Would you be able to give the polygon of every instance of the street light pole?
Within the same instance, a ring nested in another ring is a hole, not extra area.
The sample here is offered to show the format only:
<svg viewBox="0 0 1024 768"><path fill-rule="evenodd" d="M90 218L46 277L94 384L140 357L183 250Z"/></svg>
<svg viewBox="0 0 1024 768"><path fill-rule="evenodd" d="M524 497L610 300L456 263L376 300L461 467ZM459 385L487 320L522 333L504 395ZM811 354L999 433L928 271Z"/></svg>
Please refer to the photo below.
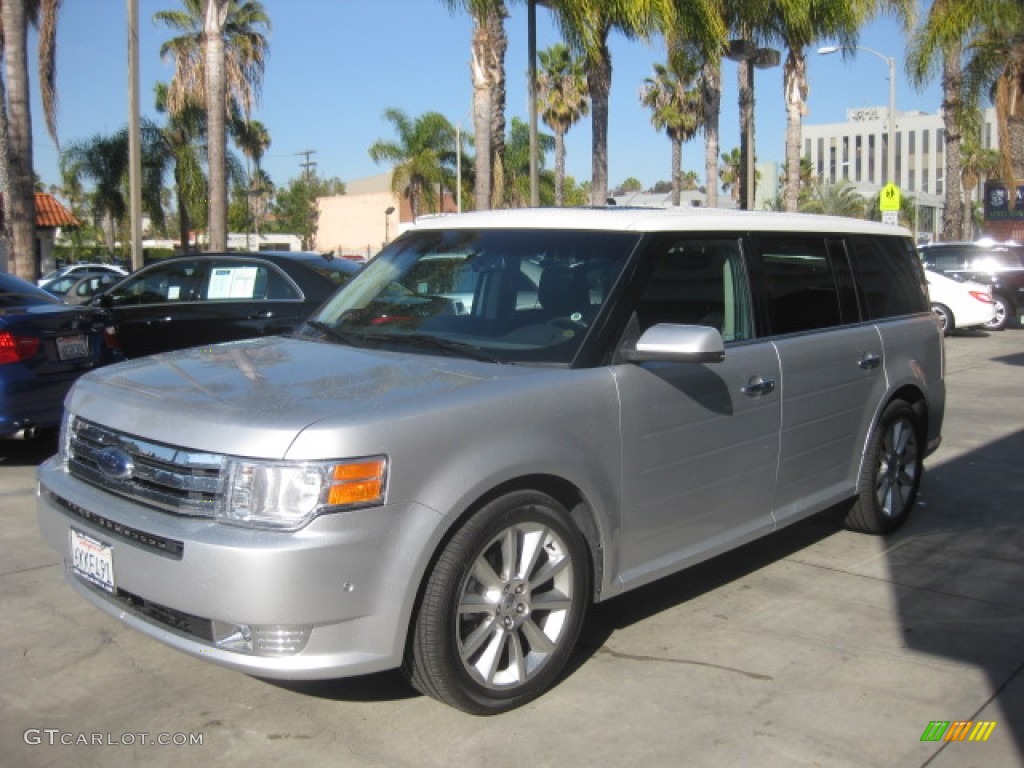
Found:
<svg viewBox="0 0 1024 768"><path fill-rule="evenodd" d="M879 58L887 63L889 78L889 96L887 138L888 145L887 160L887 183L897 184L895 167L896 143L895 139L896 129L896 98L895 57L887 56L878 51L868 47L858 45L846 47L834 46L827 46L817 49L820 55L832 54L840 51L859 50L869 53Z"/></svg>

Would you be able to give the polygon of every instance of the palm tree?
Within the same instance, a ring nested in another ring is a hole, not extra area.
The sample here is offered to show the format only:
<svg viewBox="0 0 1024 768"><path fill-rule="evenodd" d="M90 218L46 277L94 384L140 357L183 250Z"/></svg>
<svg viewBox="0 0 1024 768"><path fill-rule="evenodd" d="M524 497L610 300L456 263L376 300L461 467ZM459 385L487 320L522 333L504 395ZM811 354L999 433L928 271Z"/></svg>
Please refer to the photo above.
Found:
<svg viewBox="0 0 1024 768"><path fill-rule="evenodd" d="M118 227L122 228L127 214L126 193L128 185L128 172L129 156L127 127L109 135L95 135L90 139L73 143L63 151L60 158L61 172L68 186L81 187L82 178L92 180L93 189L89 196L93 217L99 227L103 221L107 224L107 249L113 251ZM143 120L141 125L142 157L144 171L142 197L145 210L155 224L162 227L164 217L160 195L167 157L161 130L149 120Z"/></svg>
<svg viewBox="0 0 1024 768"><path fill-rule="evenodd" d="M979 93L987 93L995 107L1000 156L1000 166L998 174L1010 189L1016 189L1020 180L1024 179L1024 6L1016 0L991 0L987 2L961 0L972 20L978 25L979 32L971 39L970 54L964 70L964 91L969 108L976 106ZM1016 204L1016 195L1010 194L1011 206ZM965 22L961 14L955 21Z"/></svg>
<svg viewBox="0 0 1024 768"><path fill-rule="evenodd" d="M228 195L227 120L233 109L248 117L261 89L265 61L269 45L263 30L269 31L270 21L259 0L183 0L184 11L159 11L154 18L180 34L161 45L160 57L174 59L175 71L168 93L168 105L173 115L192 105L204 105L207 115L207 157L209 169L209 246L211 250L227 250L227 205Z"/></svg>
<svg viewBox="0 0 1024 768"><path fill-rule="evenodd" d="M257 175L261 170L261 160L271 143L269 132L264 124L259 121L246 119L239 115L234 115L230 125L233 138L236 144L246 158L246 181L245 185L246 207L246 221L247 231L254 218L251 204L250 196L254 189L253 181L254 177L250 164L254 165ZM255 234L259 234L258 223Z"/></svg>
<svg viewBox="0 0 1024 768"><path fill-rule="evenodd" d="M640 102L651 111L651 122L657 130L664 131L671 141L672 153L672 206L679 206L682 186L682 144L697 134L701 122L702 95L699 89L692 87L699 71L696 63L680 50L670 53L669 64L654 64L655 77L646 78L640 92Z"/></svg>
<svg viewBox="0 0 1024 768"><path fill-rule="evenodd" d="M531 197L530 176L530 129L527 123L513 116L511 123L508 139L505 143L505 156L502 163L506 174L505 197L502 203L510 207L518 208L529 206ZM553 200L554 177L552 173L544 169L544 156L555 147L556 139L548 134L538 134L538 164L540 188L540 205L550 205Z"/></svg>
<svg viewBox="0 0 1024 768"><path fill-rule="evenodd" d="M673 28L680 9L703 9L706 4L689 4L677 3L672 0L563 0L551 8L567 42L584 58L592 112L592 171L591 204L605 206L608 195L608 116L612 69L608 39L612 30L616 29L629 38L648 37L657 30Z"/></svg>
<svg viewBox="0 0 1024 768"><path fill-rule="evenodd" d="M558 44L539 52L540 68L538 74L538 100L542 119L554 132L555 151L554 202L556 206L564 206L565 166L565 136L570 128L588 113L589 107L586 84L586 75L582 61L574 57L570 49L563 44Z"/></svg>
<svg viewBox="0 0 1024 768"><path fill-rule="evenodd" d="M508 41L503 26L508 13L504 0L442 0L452 11L461 7L473 17L474 27L471 48L471 73L473 85L473 112L474 134L477 156L475 183L475 204L477 211L492 208L492 202L502 198L502 159L505 127L505 78L504 59Z"/></svg>
<svg viewBox="0 0 1024 768"><path fill-rule="evenodd" d="M999 151L986 148L982 145L980 133L980 124L976 124L971 130L966 132L961 147L961 179L965 200L965 209L968 213L964 227L963 239L974 239L974 203L973 194L983 179L993 176L999 171L1001 160Z"/></svg>
<svg viewBox="0 0 1024 768"><path fill-rule="evenodd" d="M56 22L61 0L7 0L0 4L0 52L4 60L4 77L0 79L0 184L4 197L3 232L14 274L30 280L38 278L40 265L36 256L35 239L35 211L32 128L28 68L28 24L39 27L38 54L38 67L45 121L51 138L57 145L55 71Z"/></svg>
<svg viewBox="0 0 1024 768"><path fill-rule="evenodd" d="M847 179L843 179L834 184L824 183L815 183L808 188L806 195L800 206L800 212L859 218L863 218L866 210L866 201L856 190L852 183Z"/></svg>
<svg viewBox="0 0 1024 768"><path fill-rule="evenodd" d="M915 31L907 55L907 68L912 82L919 87L931 79L936 62L941 61L942 107L944 154L944 176L946 180L942 235L944 240L957 240L962 239L965 219L962 194L958 185L951 181L961 176L961 146L962 142L961 121L965 113L963 86L962 52L968 32L956 24L958 0L937 0L932 5L921 27Z"/></svg>
<svg viewBox="0 0 1024 768"><path fill-rule="evenodd" d="M722 165L719 170L721 185L724 190L731 193L733 201L738 205L740 200L740 193L741 189L740 180L745 172L739 147L734 147L730 152L721 154Z"/></svg>
<svg viewBox="0 0 1024 768"><path fill-rule="evenodd" d="M853 50L857 43L859 28L882 8L891 11L908 25L913 17L915 3L911 0L801 0L797 2L771 3L767 29L769 36L787 49L783 72L783 84L787 118L785 146L785 163L786 171L784 194L787 211L797 211L800 185L801 131L802 116L806 113L806 100L808 91L806 49L818 40L834 38L844 50Z"/></svg>
<svg viewBox="0 0 1024 768"><path fill-rule="evenodd" d="M436 191L454 174L455 156L455 129L443 115L430 111L412 121L402 110L391 108L384 112L385 119L392 123L398 135L397 141L378 140L369 149L370 158L377 163L388 161L394 163L392 183L392 189L398 195L408 198L414 219L420 214L421 203L436 208L438 201Z"/></svg>
<svg viewBox="0 0 1024 768"><path fill-rule="evenodd" d="M190 251L192 225L205 226L208 209L206 202L208 195L207 181L203 167L203 147L206 131L206 110L194 103L187 105L175 114L169 114L167 123L162 130L164 145L173 165L174 190L178 214L178 227L180 247L183 253ZM156 107L158 112L167 113L168 85L161 83L156 86Z"/></svg>

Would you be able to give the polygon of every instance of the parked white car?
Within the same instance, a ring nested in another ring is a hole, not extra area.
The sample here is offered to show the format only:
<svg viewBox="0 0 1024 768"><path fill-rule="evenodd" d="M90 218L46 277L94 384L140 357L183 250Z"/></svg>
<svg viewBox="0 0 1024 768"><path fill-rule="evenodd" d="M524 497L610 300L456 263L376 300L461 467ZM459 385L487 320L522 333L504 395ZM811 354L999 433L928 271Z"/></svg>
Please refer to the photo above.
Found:
<svg viewBox="0 0 1024 768"><path fill-rule="evenodd" d="M957 329L979 328L992 321L996 310L990 286L970 281L961 282L929 270L926 271L932 310L939 319L943 334L947 336Z"/></svg>
<svg viewBox="0 0 1024 768"><path fill-rule="evenodd" d="M52 271L37 280L37 285L41 286L58 278L70 275L107 274L120 278L128 275L129 271L115 264L107 263L75 263Z"/></svg>

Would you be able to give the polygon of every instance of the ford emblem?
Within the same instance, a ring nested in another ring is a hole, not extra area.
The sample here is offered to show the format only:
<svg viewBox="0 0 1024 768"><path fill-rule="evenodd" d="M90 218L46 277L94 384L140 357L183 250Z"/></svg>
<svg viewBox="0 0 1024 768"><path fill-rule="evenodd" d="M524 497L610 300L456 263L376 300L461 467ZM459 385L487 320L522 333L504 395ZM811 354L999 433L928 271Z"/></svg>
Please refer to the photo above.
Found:
<svg viewBox="0 0 1024 768"><path fill-rule="evenodd" d="M110 446L96 452L95 460L101 472L110 479L117 480L126 480L131 478L134 470L134 463L130 455L118 447Z"/></svg>

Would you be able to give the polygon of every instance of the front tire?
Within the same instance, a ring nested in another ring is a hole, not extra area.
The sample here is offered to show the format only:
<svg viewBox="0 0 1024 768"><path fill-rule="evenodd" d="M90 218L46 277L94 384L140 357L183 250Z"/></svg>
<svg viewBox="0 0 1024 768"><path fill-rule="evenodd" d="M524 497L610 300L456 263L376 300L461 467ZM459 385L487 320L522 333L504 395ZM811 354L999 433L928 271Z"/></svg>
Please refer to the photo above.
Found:
<svg viewBox="0 0 1024 768"><path fill-rule="evenodd" d="M423 693L472 714L487 715L509 711L539 696L556 681L568 660L579 634L590 596L590 570L585 541L562 505L544 493L520 490L486 504L456 531L441 553L427 579L413 625L411 642L403 669L413 686Z"/></svg>
<svg viewBox="0 0 1024 768"><path fill-rule="evenodd" d="M894 531L904 524L915 502L923 473L922 430L918 416L910 405L900 400L894 400L884 410L869 439L868 451L863 462L856 500L846 517L845 523L848 528L865 533L882 534Z"/></svg>

